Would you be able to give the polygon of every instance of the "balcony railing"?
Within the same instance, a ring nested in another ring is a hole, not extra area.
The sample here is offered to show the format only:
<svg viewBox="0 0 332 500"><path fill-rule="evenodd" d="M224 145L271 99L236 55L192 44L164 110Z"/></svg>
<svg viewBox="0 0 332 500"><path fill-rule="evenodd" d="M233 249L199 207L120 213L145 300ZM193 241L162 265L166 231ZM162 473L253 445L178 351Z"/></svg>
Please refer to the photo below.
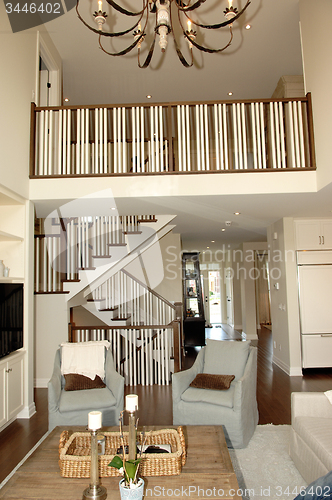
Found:
<svg viewBox="0 0 332 500"><path fill-rule="evenodd" d="M177 104L109 106L99 107L88 106L76 107L36 107L32 103L31 127L30 178L45 177L96 176L221 172L308 169L316 168L315 159L311 99L309 94L304 98L294 99L214 102Z"/></svg>

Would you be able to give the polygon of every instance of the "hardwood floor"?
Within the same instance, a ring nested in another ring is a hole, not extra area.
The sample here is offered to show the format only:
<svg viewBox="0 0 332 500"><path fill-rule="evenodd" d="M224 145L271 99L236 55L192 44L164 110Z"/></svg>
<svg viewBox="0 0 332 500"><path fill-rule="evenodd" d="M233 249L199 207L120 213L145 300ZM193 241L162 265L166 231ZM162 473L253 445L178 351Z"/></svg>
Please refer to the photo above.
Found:
<svg viewBox="0 0 332 500"><path fill-rule="evenodd" d="M306 370L303 377L289 377L279 368L272 364L272 331L262 327L258 332L259 340L255 342L258 348L257 387L257 397L259 413L259 424L290 424L290 398L291 392L309 391L323 391L332 389L332 369ZM47 431L48 424L47 403L47 389L35 389L36 414L29 420L18 419L0 433L0 483L22 459ZM125 394L136 393L139 397L139 425L172 425L172 403L171 386L138 386L136 387L125 387ZM222 340L241 340L241 335L226 325L216 328L206 329L207 338ZM198 350L193 349L187 352L184 367L189 368L195 360Z"/></svg>

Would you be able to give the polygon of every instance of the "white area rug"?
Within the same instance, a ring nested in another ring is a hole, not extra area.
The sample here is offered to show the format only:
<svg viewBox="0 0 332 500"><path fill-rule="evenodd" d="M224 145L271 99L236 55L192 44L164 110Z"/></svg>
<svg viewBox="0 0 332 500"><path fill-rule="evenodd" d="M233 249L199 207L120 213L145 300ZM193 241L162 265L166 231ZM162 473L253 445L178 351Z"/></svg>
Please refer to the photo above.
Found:
<svg viewBox="0 0 332 500"><path fill-rule="evenodd" d="M270 424L257 426L256 430L247 448L234 450L230 449L229 451L242 493L243 499L286 500L292 500L300 493L300 489L306 487L306 483L298 471L289 455L288 450L290 427L289 425L274 425Z"/></svg>

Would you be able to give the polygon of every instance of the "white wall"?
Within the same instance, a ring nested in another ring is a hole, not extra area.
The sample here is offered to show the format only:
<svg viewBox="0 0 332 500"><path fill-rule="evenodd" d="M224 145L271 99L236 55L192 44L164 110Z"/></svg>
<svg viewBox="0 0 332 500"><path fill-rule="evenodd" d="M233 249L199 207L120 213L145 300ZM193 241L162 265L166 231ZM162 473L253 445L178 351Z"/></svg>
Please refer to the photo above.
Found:
<svg viewBox="0 0 332 500"><path fill-rule="evenodd" d="M256 252L267 250L268 247L266 242L257 242L253 243L243 243L243 256L241 266L243 269L240 274L241 280L241 289L242 311L242 331L246 336L247 339L257 339L257 328L256 299L256 284L255 277L257 276L257 272L255 258Z"/></svg>
<svg viewBox="0 0 332 500"><path fill-rule="evenodd" d="M294 222L292 218L285 218L278 221L268 228L268 240L270 260L271 304L272 331L273 341L273 362L285 371L288 375L302 375L301 364L301 357L300 334L296 266L295 243Z"/></svg>
<svg viewBox="0 0 332 500"><path fill-rule="evenodd" d="M2 76L0 80L0 107L1 111L0 128L1 174L1 184L28 199L28 191L30 128L30 108L35 88L36 62L36 45L37 35L35 31L29 30L13 34L5 10L3 1L0 5L0 71Z"/></svg>
<svg viewBox="0 0 332 500"><path fill-rule="evenodd" d="M332 51L331 23L332 15L332 0L300 0L299 4L300 12L300 21L304 71L305 85L306 92L312 92L313 116L316 150L318 188L321 188L332 181L332 143L331 139L332 125L332 97L331 93L332 75L331 55Z"/></svg>
<svg viewBox="0 0 332 500"><path fill-rule="evenodd" d="M35 345L35 387L47 387L47 383L51 376L53 371L55 353L59 346L59 344L68 340L68 325L69 319L65 294L41 294L35 296L35 316L36 320L35 331L36 340Z"/></svg>

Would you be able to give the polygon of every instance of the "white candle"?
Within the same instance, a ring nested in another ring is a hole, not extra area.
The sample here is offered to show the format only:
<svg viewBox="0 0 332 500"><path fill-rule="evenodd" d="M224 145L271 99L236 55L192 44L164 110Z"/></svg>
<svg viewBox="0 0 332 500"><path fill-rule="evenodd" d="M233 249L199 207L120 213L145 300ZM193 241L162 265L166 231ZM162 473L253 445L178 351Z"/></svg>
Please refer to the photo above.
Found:
<svg viewBox="0 0 332 500"><path fill-rule="evenodd" d="M137 410L138 408L138 396L134 394L130 394L126 396L126 411L131 412L133 412Z"/></svg>
<svg viewBox="0 0 332 500"><path fill-rule="evenodd" d="M229 0L229 8L233 8L232 7L233 0Z"/></svg>
<svg viewBox="0 0 332 500"><path fill-rule="evenodd" d="M98 3L99 12L100 11L102 11L102 0L99 0Z"/></svg>
<svg viewBox="0 0 332 500"><path fill-rule="evenodd" d="M90 411L88 415L88 428L91 430L97 430L101 428L102 426L102 413L99 411Z"/></svg>
<svg viewBox="0 0 332 500"><path fill-rule="evenodd" d="M190 32L191 30L191 22L189 19L187 22L187 31Z"/></svg>

